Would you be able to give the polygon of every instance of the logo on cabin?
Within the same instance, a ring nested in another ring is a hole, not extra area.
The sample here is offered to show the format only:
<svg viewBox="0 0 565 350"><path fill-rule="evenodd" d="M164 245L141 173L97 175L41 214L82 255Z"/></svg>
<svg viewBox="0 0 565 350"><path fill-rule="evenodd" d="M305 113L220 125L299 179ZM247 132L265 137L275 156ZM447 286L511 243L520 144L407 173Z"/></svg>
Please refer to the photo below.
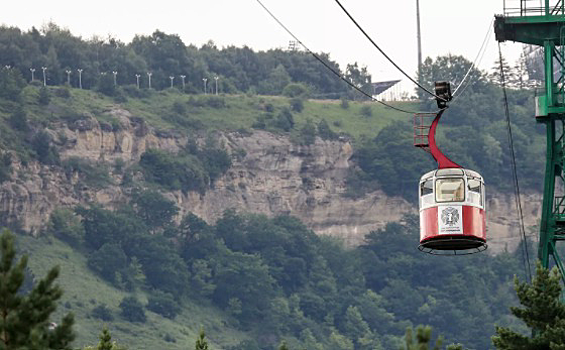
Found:
<svg viewBox="0 0 565 350"><path fill-rule="evenodd" d="M444 225L449 226L456 226L459 221L459 212L456 208L450 207L446 207L448 208L443 209L441 213L441 219Z"/></svg>

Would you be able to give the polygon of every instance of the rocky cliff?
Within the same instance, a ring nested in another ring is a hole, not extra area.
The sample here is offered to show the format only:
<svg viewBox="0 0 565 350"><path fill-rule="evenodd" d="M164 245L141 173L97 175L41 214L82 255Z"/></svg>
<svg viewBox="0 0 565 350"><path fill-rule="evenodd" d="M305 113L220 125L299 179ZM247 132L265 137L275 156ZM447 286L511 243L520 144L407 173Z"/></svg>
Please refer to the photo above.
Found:
<svg viewBox="0 0 565 350"><path fill-rule="evenodd" d="M400 220L407 212L417 214L417 206L397 197L389 197L379 190L355 199L344 196L346 189L345 179L351 168L352 145L346 140L325 141L318 138L314 144L307 146L294 145L287 137L256 130L253 134L225 133L219 136L224 145L234 156L232 168L203 195L195 193L168 192L167 196L176 201L182 213L190 211L212 223L227 209L234 208L240 211L262 213L267 215L290 214L298 217L317 233L341 237L349 244L359 244L366 233L384 226L388 222ZM113 208L128 199L126 191L118 185L121 181L121 174L112 174L114 184L101 189L91 188L78 181L78 175L66 172L61 168L32 162L24 166L16 161L13 165L12 180L0 185L0 219L37 235L46 223L52 210L58 207L97 202ZM176 152L188 141L187 136L171 131L156 130L121 108L107 111L120 124L112 126L93 117L85 117L71 123L63 123L53 126L48 130L57 146L62 160L77 157L91 161L112 163L119 159L126 166L136 163L147 148L155 148ZM491 190L488 195L489 233L493 250L514 249L519 241L518 229L513 197L499 194ZM524 196L524 211L528 227L535 225L539 215L540 195L532 194Z"/></svg>

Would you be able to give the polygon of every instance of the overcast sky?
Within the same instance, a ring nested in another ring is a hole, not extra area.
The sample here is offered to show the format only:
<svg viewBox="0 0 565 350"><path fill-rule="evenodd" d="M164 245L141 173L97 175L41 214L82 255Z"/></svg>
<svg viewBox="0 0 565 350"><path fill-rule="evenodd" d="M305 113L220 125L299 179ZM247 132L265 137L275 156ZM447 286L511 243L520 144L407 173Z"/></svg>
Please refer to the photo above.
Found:
<svg viewBox="0 0 565 350"><path fill-rule="evenodd" d="M186 44L201 45L212 39L219 47L231 45L240 46L246 45L259 50L288 46L291 37L273 21L255 0L187 0L183 1L169 0L153 1L111 0L82 1L78 0L21 0L4 3L0 23L26 30L34 26L39 28L44 24L51 21L86 39L96 35L104 37L111 35L127 43L137 34L149 35L156 29L172 34L178 34ZM380 55L353 25L333 0L261 0L302 42L315 51L328 53L344 67L346 63L357 62L368 67L374 81L402 78L400 73ZM489 28L494 14L502 12L502 0L420 0L423 55L434 57L450 53L464 56L473 62ZM417 65L416 32L416 0L341 0L341 2L389 56L410 74L414 75ZM498 55L495 39L492 33L486 53L479 67L489 71ZM503 53L511 63L518 57L522 45L515 43L506 43L503 48Z"/></svg>

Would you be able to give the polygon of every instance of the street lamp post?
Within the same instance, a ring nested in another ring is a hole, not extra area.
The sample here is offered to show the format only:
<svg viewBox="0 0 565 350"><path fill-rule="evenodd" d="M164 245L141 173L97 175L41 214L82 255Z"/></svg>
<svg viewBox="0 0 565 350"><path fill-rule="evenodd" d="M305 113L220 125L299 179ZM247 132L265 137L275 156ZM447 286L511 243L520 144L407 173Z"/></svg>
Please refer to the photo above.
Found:
<svg viewBox="0 0 565 350"><path fill-rule="evenodd" d="M46 86L46 73L47 67L41 67L43 74L43 85Z"/></svg>
<svg viewBox="0 0 565 350"><path fill-rule="evenodd" d="M218 95L218 81L219 77L217 76L214 77L215 81L215 94Z"/></svg>
<svg viewBox="0 0 565 350"><path fill-rule="evenodd" d="M202 79L204 83L204 94L207 94L207 87L206 89L207 78L204 78Z"/></svg>
<svg viewBox="0 0 565 350"><path fill-rule="evenodd" d="M36 69L34 68L30 68L31 76L31 82L35 81L34 80L34 73Z"/></svg>
<svg viewBox="0 0 565 350"><path fill-rule="evenodd" d="M175 76L169 76L170 82L170 88L173 88L174 84L173 85L174 77Z"/></svg>
<svg viewBox="0 0 565 350"><path fill-rule="evenodd" d="M67 75L67 83L70 87L71 84L70 79L71 70L65 70L65 71Z"/></svg>
<svg viewBox="0 0 565 350"><path fill-rule="evenodd" d="M138 74L135 74L136 80L137 89L141 88L140 87L140 76L142 75Z"/></svg>
<svg viewBox="0 0 565 350"><path fill-rule="evenodd" d="M150 90L151 86L151 77L153 73L149 72L147 72L148 78L148 87Z"/></svg>
<svg viewBox="0 0 565 350"><path fill-rule="evenodd" d="M82 73L83 69L77 69L77 70L79 74L79 89L82 89Z"/></svg>
<svg viewBox="0 0 565 350"><path fill-rule="evenodd" d="M117 86L117 76L118 72L116 71L112 71L113 76L114 86Z"/></svg>
<svg viewBox="0 0 565 350"><path fill-rule="evenodd" d="M185 81L186 75L180 75L180 76L182 80L182 88L184 92L185 89Z"/></svg>

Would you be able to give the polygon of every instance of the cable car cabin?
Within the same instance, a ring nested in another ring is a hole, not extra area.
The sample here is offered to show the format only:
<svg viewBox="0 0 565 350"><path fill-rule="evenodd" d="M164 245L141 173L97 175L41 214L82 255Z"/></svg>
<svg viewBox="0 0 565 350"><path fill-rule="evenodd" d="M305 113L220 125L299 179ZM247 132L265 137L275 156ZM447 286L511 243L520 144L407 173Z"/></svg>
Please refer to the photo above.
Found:
<svg viewBox="0 0 565 350"><path fill-rule="evenodd" d="M486 247L485 187L481 175L474 171L461 168L443 168L426 173L420 180L419 197L420 227L420 244L419 249L425 252L444 255L451 254L461 255L484 251Z"/></svg>

